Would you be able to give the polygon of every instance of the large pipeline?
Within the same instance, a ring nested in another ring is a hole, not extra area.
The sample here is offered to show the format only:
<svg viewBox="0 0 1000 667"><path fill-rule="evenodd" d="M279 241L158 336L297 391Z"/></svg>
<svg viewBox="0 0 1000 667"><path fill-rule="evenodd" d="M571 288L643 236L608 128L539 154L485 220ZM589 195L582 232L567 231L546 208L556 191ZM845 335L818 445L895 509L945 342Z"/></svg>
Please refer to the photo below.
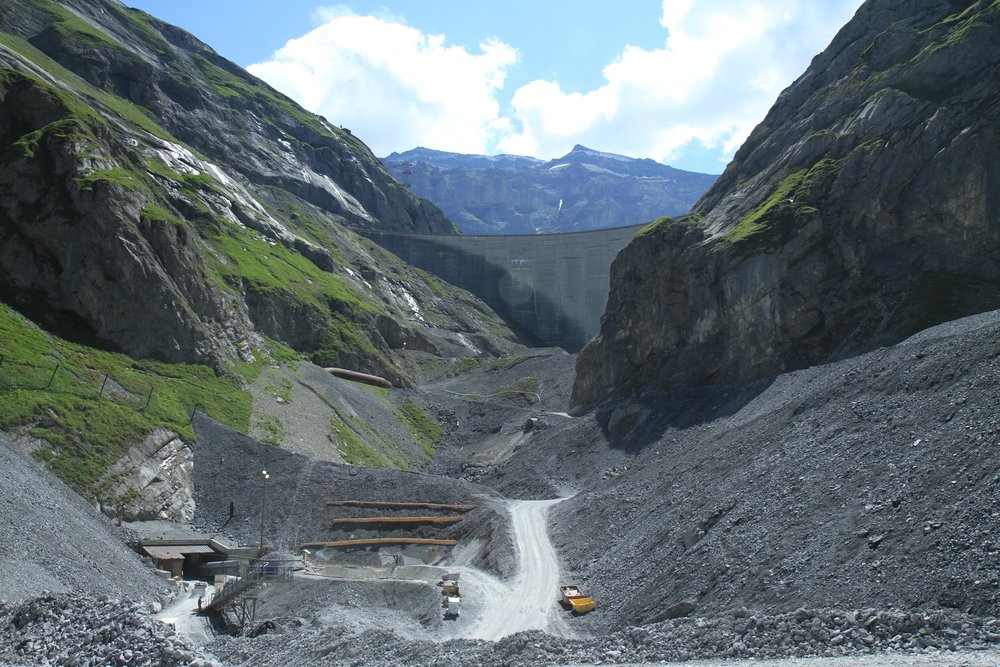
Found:
<svg viewBox="0 0 1000 667"><path fill-rule="evenodd" d="M367 384L388 389L393 389L392 383L384 378L364 373L333 367L324 369L335 376L347 380Z"/></svg>

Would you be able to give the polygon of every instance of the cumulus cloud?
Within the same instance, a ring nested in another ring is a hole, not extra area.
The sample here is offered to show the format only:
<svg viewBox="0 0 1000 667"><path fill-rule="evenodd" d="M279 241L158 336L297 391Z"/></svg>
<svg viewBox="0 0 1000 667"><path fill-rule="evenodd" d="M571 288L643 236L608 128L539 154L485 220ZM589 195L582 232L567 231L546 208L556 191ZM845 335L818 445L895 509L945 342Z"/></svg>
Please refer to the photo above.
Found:
<svg viewBox="0 0 1000 667"><path fill-rule="evenodd" d="M317 18L324 22L306 35L290 41L267 61L246 68L309 109L349 128L380 154L420 145L463 152L486 152L488 138L505 129L508 122L501 117L496 92L503 86L507 68L516 61L516 51L495 39L480 44L478 52L447 44L445 35L426 35L390 16L359 16L340 6L318 9Z"/></svg>
<svg viewBox="0 0 1000 667"><path fill-rule="evenodd" d="M724 0L696 4L690 0L664 0L661 23L665 30L664 47L650 50L626 45L617 60L603 68L604 85L584 93L562 90L557 82L535 81L519 89L513 96L510 113L512 130L498 141L499 150L542 156L560 155L577 143L613 152L671 162L693 143L717 151L719 170L763 117L779 92L804 70L812 56L822 49L856 9L861 0L844 0L838 3L816 3L805 0L755 2Z"/></svg>
<svg viewBox="0 0 1000 667"><path fill-rule="evenodd" d="M624 44L617 58L602 69L603 84L585 91L566 90L555 80L532 80L511 93L503 90L509 69L519 58L515 49L494 38L472 49L449 44L445 35L425 34L390 14L360 16L343 6L321 8L315 15L320 25L302 37L290 41L267 62L249 66L248 70L333 122L349 127L380 155L419 146L470 153L506 152L548 158L563 155L577 142L601 150L672 163L693 147L717 154L719 171L764 115L780 91L795 79L860 5L861 0L718 0L696 3L691 0L664 0L660 20L664 36L662 47L649 49ZM502 109L500 100L509 97L509 105Z"/></svg>

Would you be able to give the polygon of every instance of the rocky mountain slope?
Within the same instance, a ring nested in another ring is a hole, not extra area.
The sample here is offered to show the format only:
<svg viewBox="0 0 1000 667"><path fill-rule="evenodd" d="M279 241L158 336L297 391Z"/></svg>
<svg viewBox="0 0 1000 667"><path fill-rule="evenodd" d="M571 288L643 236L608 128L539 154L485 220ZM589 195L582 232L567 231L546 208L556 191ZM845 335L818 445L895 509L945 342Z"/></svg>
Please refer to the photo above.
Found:
<svg viewBox="0 0 1000 667"><path fill-rule="evenodd" d="M926 325L1000 306L1000 172L994 157L1000 143L1000 86L995 75L1000 59L1000 4L987 1L967 3L891 0L866 3L801 77L784 91L720 178L688 217L653 224L619 255L614 268L609 303L600 335L581 355L574 398L578 406L591 406L611 395L631 395L649 388L760 378L897 341Z"/></svg>
<svg viewBox="0 0 1000 667"><path fill-rule="evenodd" d="M991 406L996 398L998 315L996 311L927 330L893 347L835 363L785 374L770 381L672 391L598 413L610 446L625 454L600 483L559 508L556 530L570 566L601 587L618 614L632 622L654 620L675 604L691 602L700 616L738 608L784 610L821 605L840 607L947 608L994 616L1000 614L1000 513L1000 460L997 456L998 422ZM602 528L616 538L600 552ZM589 549L574 537L587 530ZM588 446L583 460L599 455Z"/></svg>
<svg viewBox="0 0 1000 667"><path fill-rule="evenodd" d="M134 494L159 476L134 473L154 451L164 460L190 455L190 414L197 408L245 432L253 426L247 386L267 362L303 356L322 366L339 366L384 376L399 387L411 384L419 371L410 354L419 351L433 357L498 356L519 348L512 333L482 301L409 266L351 231L358 227L441 234L458 232L440 210L403 189L351 132L307 112L185 32L114 0L11 0L0 9L0 332L0 424L79 492L109 501ZM187 500L150 489L150 502L177 505L168 514L185 515ZM138 444L141 451L103 477L128 449ZM416 445L416 455L403 457L408 468L427 457ZM175 483L184 486L185 465L177 465Z"/></svg>
<svg viewBox="0 0 1000 667"><path fill-rule="evenodd" d="M528 157L506 155L490 156L466 155L420 148L388 156L382 161L400 181L409 180L414 193L435 203L467 234L529 234L583 231L641 224L665 215L685 214L715 180L715 176L676 169L648 159L636 159L597 151L578 145L565 156L547 162ZM413 173L405 176L404 168Z"/></svg>
<svg viewBox="0 0 1000 667"><path fill-rule="evenodd" d="M194 528L249 544L291 549L302 541L354 534L333 525L332 499L441 500L479 505L444 532L465 542L454 557L502 577L517 571L518 546L507 509L510 498L566 498L550 509L549 531L566 581L578 582L598 599L597 611L566 619L574 638L523 632L495 642L443 638L439 592L432 582L320 580L311 576L262 589L259 612L274 628L258 637L219 637L203 648L227 665L405 664L432 665L628 663L793 656L840 657L838 664L995 664L1000 647L1000 460L997 456L1000 310L954 320L858 356L849 351L882 340L864 330L834 350L779 346L761 352L746 338L779 326L754 311L710 312L695 322L668 319L656 304L675 309L698 284L720 309L749 298L741 289L760 285L759 309L777 303L790 282L809 300L795 314L834 306L863 292L891 294L877 272L822 292L805 267L834 262L805 242L821 237L858 267L886 268L915 248L949 266L956 220L983 253L995 196L967 186L965 199L881 143L847 155L820 206L792 209L816 182L799 173L786 191L758 192L756 177L738 163L729 177L754 204L714 189L703 201L702 217L654 224L618 263L618 295L601 337L578 364L559 350L515 350L500 326L471 299L381 254L299 198L294 219L248 179L227 181L189 148L203 178L136 161L154 140L135 129L110 97L62 72L24 39L3 33L3 158L20 180L3 191L1 259L39 257L22 265L58 279L64 255L90 267L88 249L45 256L47 235L28 238L29 220L67 238L94 223L142 259L134 266L189 283L220 276L237 311L258 291L295 293L291 300L342 323L330 345L307 352L319 361L326 350L410 377L415 387L374 391L343 383L264 335L251 363L220 360L219 372L202 365L139 359L79 342L100 334L79 311L71 318L28 298L41 323L76 335L68 341L0 302L0 429L0 466L0 553L10 565L1 578L0 662L141 661L157 655L164 664L191 664L197 654L122 595L152 603L161 591L142 561L116 543L120 532L17 450L27 449L88 496L134 501L127 470L103 476L131 445L154 433L133 455L168 449L180 474L162 467L164 477L188 481ZM946 51L992 27L999 3L946 6L882 0L868 3L834 43L870 65L878 44L905 53L910 38L938 39ZM207 249L217 263L193 261L193 278L142 254L153 206L161 207L186 249ZM225 213L252 202L336 260L331 271L303 269L310 246L233 223ZM895 313L940 317L991 301L954 278L952 293L915 292ZM941 232L929 233L926 192L962 212L981 204L988 217L941 217ZM951 184L952 149L924 146L926 130L908 142ZM419 473L340 464L358 452L398 457ZM23 109L54 109L52 122L24 135L8 129ZM260 413L279 418L302 443L264 444ZM342 292L306 299L330 274L365 298L334 308ZM976 145L954 134L971 167L987 169L977 150L991 136L989 126L975 125ZM894 225L915 220L912 234L874 238L877 205ZM89 34L69 7L38 2L30 7L61 16L62 29ZM736 351L699 342L718 322L727 317ZM645 346L686 331L679 358ZM776 277L766 270L794 250L801 270ZM757 132L740 159L780 148ZM908 169L919 192L893 193L897 169ZM751 208L739 225L710 215L729 206ZM696 272L665 285L660 274L688 261ZM432 417L442 429L427 451L418 437ZM273 309L274 331L291 326L296 310ZM861 222L830 217L833 205L870 216ZM819 79L850 66L822 55ZM971 85L957 74L954 93L972 105ZM570 416L571 388L577 405L601 401L597 409ZM265 467L273 474L265 497L253 482ZM864 171L853 162L870 150L878 171ZM955 116L972 124L994 112L982 101L977 115ZM942 98L940 117L926 128L961 112ZM597 364L613 352L631 360L623 367ZM365 332L372 348L351 348L351 333ZM640 313L624 303L628 279L635 293ZM887 315L879 332L906 329ZM189 216L183 200L215 213ZM121 283L113 262L95 265ZM853 184L863 196L857 201L838 190ZM744 283L713 272L743 270ZM31 294L3 274L14 295ZM919 48L914 67L936 56ZM504 600L485 596L463 609ZM846 226L823 232L827 218ZM779 373L782 364L812 366ZM799 332L801 345L821 340ZM650 380L663 371L668 387Z"/></svg>
<svg viewBox="0 0 1000 667"><path fill-rule="evenodd" d="M266 347L265 336L340 363L402 378L386 355L406 337L426 338L426 333L409 333L423 318L445 328L462 329L461 318L483 316L482 307L453 306L450 316L430 306L436 287L343 230L346 225L450 234L455 230L439 210L400 188L363 144L349 132L307 112L178 29L110 0L77 0L62 4L41 0L8 2L2 15L0 130L3 146L0 274L4 299L61 325L77 339L94 339L138 357L212 364L217 368L252 359L255 349ZM424 310L412 303L418 291Z"/></svg>

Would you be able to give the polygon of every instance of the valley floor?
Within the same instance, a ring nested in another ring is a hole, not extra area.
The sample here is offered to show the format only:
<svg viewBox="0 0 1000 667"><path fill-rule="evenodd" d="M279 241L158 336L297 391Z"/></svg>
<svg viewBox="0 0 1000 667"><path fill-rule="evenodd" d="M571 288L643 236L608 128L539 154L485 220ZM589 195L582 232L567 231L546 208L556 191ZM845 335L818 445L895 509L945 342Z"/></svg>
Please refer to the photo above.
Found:
<svg viewBox="0 0 1000 667"><path fill-rule="evenodd" d="M152 634L142 650L171 655L163 664L188 664L194 659L234 666L572 664L786 665L793 667L988 665L1000 663L1000 501L1000 456L996 447L1000 313L991 313L934 328L892 348L741 388L713 388L623 402L575 418L566 414L573 358L551 349L400 392L448 426L435 458L421 474L351 466L263 444L197 415L194 480L197 509L192 530L250 546L261 538L260 470L270 472L263 536L271 550L292 554L302 542L378 535L369 528L336 529L333 518L357 515L331 503L346 499L418 501L476 505L454 526L421 528L422 534L457 539L455 551L394 550L400 566L469 572L467 613L456 622L443 620L434 574L402 579L296 578L288 585L268 588L257 616L274 627L256 638L212 635L199 624L200 658L188 642ZM123 622L106 600L137 598L158 606L166 584L121 543L130 537L82 502L0 435L5 502L0 502L0 555L13 566L0 579L0 664L40 664L56 647L39 639L25 645L18 637L40 635L52 618L70 628L86 612L89 637ZM307 370L311 391L346 414L383 399L352 389L347 400L333 380ZM584 617L570 617L556 606L556 585L573 581L595 595L599 608ZM316 566L385 569L386 553L317 556ZM490 400L493 392L534 377L533 392ZM73 602L73 594L86 594L94 603Z"/></svg>

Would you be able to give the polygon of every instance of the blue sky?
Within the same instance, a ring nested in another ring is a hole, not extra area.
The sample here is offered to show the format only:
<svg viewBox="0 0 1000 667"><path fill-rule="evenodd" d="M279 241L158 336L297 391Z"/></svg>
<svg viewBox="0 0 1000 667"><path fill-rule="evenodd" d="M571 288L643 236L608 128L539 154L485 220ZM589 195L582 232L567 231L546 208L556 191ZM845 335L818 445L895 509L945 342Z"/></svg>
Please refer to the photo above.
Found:
<svg viewBox="0 0 1000 667"><path fill-rule="evenodd" d="M468 153L515 153L547 159L562 156L578 143L597 150L653 159L684 169L718 174L781 91L799 75L857 9L862 0L503 0L351 0L338 4L299 0L268 2L222 0L124 0L128 4L188 30L222 54L334 123L349 128L380 156L418 146Z"/></svg>

